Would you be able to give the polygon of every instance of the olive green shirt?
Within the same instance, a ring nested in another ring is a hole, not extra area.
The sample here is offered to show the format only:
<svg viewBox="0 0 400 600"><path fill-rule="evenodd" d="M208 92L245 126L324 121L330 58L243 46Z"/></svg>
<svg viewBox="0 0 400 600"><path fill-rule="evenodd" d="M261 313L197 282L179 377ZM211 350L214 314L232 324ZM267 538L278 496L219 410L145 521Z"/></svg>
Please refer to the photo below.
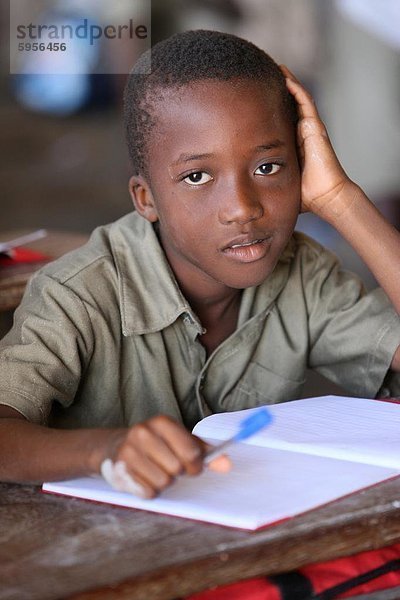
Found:
<svg viewBox="0 0 400 600"><path fill-rule="evenodd" d="M152 225L135 212L110 225L98 228L85 246L46 266L30 282L21 305L16 311L14 327L0 343L0 402L16 409L32 422L62 427L114 427L132 424L160 413L167 414L192 428L199 419L211 412L229 411L290 400L299 397L307 368L315 369L353 394L372 398L379 393L396 394L400 393L399 376L385 377L400 339L400 321L381 289L366 295L360 282L354 275L341 271L336 257L303 234L294 233L274 271L261 285L243 290L237 330L208 357L199 340L202 326L178 286Z"/></svg>

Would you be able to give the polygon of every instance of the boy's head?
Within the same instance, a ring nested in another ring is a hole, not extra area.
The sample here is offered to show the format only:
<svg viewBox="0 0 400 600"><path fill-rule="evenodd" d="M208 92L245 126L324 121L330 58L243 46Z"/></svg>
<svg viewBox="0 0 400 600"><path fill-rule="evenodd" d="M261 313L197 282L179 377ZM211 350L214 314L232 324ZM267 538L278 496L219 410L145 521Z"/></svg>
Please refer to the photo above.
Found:
<svg viewBox="0 0 400 600"><path fill-rule="evenodd" d="M202 294L209 299L229 289L241 289L261 283L274 268L293 231L300 205L300 181L295 139L296 112L294 103L285 86L285 80L277 64L253 44L224 33L200 30L178 34L159 44L139 59L139 72L151 59L151 72L146 75L131 73L125 91L125 121L130 151L135 173L130 182L130 191L137 211L150 222L158 222L159 237L176 277L187 297L192 298Z"/></svg>
<svg viewBox="0 0 400 600"><path fill-rule="evenodd" d="M293 98L286 88L284 76L275 61L262 50L250 42L232 35L216 31L196 30L176 34L156 45L141 56L132 70L126 85L124 97L124 119L128 148L134 174L149 177L147 149L151 131L157 120L157 102L166 90L181 87L197 81L207 80L227 81L237 79L249 79L265 85L269 90L275 92L289 121L295 123L297 119L297 112Z"/></svg>

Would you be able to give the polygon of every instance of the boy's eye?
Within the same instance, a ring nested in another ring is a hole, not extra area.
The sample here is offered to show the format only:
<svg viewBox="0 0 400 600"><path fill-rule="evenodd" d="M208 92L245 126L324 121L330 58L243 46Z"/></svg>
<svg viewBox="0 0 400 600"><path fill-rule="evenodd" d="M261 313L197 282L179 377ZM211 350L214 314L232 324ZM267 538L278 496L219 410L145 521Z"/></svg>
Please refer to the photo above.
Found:
<svg viewBox="0 0 400 600"><path fill-rule="evenodd" d="M208 173L200 171L191 173L182 179L184 181L190 185L199 186L197 185L202 185L206 183L212 179L212 178Z"/></svg>
<svg viewBox="0 0 400 600"><path fill-rule="evenodd" d="M281 166L280 164L276 163L265 163L261 165L256 169L255 174L260 175L270 175L274 174L280 170Z"/></svg>

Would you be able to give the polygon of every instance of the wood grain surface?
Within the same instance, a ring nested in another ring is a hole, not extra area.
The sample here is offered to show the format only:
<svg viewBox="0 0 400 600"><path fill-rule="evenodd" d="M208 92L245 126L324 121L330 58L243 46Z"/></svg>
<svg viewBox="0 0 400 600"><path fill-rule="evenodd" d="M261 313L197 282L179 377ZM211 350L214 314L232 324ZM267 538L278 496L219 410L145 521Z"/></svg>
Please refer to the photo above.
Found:
<svg viewBox="0 0 400 600"><path fill-rule="evenodd" d="M42 493L38 487L0 483L0 600L53 600L63 598L78 600L130 599L135 600L162 600L178 598L210 587L254 576L281 573L304 565L390 544L400 540L400 478L396 478L292 519L256 532L249 532L131 509L122 508Z"/></svg>

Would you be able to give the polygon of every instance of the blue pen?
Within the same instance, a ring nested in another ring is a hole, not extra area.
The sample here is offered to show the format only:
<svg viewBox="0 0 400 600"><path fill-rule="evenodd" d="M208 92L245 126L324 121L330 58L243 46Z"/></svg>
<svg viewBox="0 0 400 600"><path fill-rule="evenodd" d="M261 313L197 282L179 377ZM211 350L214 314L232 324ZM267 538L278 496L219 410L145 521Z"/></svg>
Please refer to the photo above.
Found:
<svg viewBox="0 0 400 600"><path fill-rule="evenodd" d="M206 454L204 462L207 464L212 460L223 453L226 448L236 443L246 439L253 435L271 423L273 419L272 415L265 407L261 408L250 416L241 421L239 425L239 431L233 436L227 440L216 446L215 446Z"/></svg>

